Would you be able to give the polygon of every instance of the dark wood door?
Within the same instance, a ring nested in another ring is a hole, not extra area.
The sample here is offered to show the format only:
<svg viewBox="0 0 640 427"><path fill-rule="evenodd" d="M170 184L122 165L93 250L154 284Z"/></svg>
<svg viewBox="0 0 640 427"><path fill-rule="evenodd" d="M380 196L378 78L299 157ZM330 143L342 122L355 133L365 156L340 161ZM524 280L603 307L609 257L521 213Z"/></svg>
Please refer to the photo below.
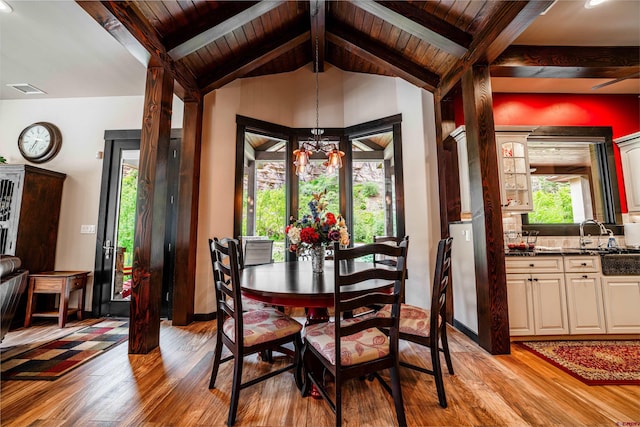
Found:
<svg viewBox="0 0 640 427"><path fill-rule="evenodd" d="M100 316L129 317L132 279L133 241L135 234L135 219L137 184L137 174L140 150L140 131L105 131L105 148L96 247L93 299L93 315ZM162 289L162 316L170 319L172 307L175 235L175 211L177 207L177 173L179 161L180 139L172 136L171 142L171 157L169 161L167 178L169 183L167 199L168 209L165 249L165 259Z"/></svg>

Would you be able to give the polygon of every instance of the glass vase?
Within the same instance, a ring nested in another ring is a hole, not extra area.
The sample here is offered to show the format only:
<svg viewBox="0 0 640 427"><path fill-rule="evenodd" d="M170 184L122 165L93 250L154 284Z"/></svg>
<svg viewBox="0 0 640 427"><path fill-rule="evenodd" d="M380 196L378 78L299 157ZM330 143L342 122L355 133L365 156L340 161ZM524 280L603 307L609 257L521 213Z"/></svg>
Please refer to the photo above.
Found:
<svg viewBox="0 0 640 427"><path fill-rule="evenodd" d="M319 274L323 273L324 269L325 251L325 247L322 245L318 245L310 248L311 255L312 267L313 272Z"/></svg>

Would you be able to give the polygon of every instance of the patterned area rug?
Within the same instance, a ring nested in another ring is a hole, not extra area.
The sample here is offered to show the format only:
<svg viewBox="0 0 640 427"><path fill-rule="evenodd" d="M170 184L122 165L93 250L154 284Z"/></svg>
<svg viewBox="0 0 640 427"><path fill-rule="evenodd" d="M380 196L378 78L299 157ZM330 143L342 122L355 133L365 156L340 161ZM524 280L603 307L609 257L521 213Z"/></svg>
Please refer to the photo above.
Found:
<svg viewBox="0 0 640 427"><path fill-rule="evenodd" d="M2 380L54 380L76 368L89 360L94 358L128 339L128 320L115 320L111 319L102 321L91 326L84 328L65 336L2 361L1 370Z"/></svg>
<svg viewBox="0 0 640 427"><path fill-rule="evenodd" d="M521 346L589 385L640 385L640 341L636 340L626 341L555 341L519 342Z"/></svg>

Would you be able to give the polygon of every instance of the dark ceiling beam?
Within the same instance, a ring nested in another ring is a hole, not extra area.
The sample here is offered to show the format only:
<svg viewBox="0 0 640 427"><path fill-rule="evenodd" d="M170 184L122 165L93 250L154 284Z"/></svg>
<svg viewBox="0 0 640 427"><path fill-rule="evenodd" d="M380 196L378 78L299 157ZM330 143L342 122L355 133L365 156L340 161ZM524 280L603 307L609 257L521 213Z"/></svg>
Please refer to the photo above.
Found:
<svg viewBox="0 0 640 427"><path fill-rule="evenodd" d="M100 25L119 42L137 59L146 67L152 64L159 65L168 71L177 84L174 88L174 93L184 100L186 99L199 100L202 96L193 74L182 65L171 60L153 27L131 2L125 2L107 1L103 2L93 1L76 1L80 6Z"/></svg>
<svg viewBox="0 0 640 427"><path fill-rule="evenodd" d="M555 0L533 0L531 1L511 1L497 2L498 6L489 23L482 28L474 38L468 51L443 77L438 90L439 97L444 97L461 79L463 74L472 66L477 63L491 64L539 15L543 11Z"/></svg>
<svg viewBox="0 0 640 427"><path fill-rule="evenodd" d="M407 2L401 1L379 1L374 3L367 1L355 1L357 6L388 22L392 25L419 38L435 47L460 59L467 51L472 41L472 36L449 23L425 12L421 9Z"/></svg>
<svg viewBox="0 0 640 427"><path fill-rule="evenodd" d="M312 56L314 64L314 71L323 72L324 70L326 33L325 28L326 5L325 0L316 0L310 4L310 19ZM316 64L316 50L317 48L318 58Z"/></svg>
<svg viewBox="0 0 640 427"><path fill-rule="evenodd" d="M284 1L263 0L249 8L211 28L183 43L170 50L168 53L174 60L178 60L213 42L227 34L256 19L281 5Z"/></svg>
<svg viewBox="0 0 640 427"><path fill-rule="evenodd" d="M427 70L423 67L409 60L383 45L371 39L366 35L345 26L333 25L329 22L327 28L327 40L337 46L371 63L388 70L393 74L417 86L433 92L438 85L440 80L438 75Z"/></svg>
<svg viewBox="0 0 640 427"><path fill-rule="evenodd" d="M259 2L257 1L227 1L223 2L209 3L216 8L208 9L205 13L193 11L194 15L191 19L187 16L189 22L188 26L173 28L174 32L164 35L164 43L167 50L170 50L186 42L200 34L212 28L217 26L250 8Z"/></svg>
<svg viewBox="0 0 640 427"><path fill-rule="evenodd" d="M235 60L226 62L215 69L214 72L202 77L199 81L204 93L215 90L225 85L238 78L243 77L287 52L306 42L310 39L310 33L307 29L306 31L292 35L285 34L284 36L268 40L261 44L261 51L252 50L253 55L248 54L244 55L236 55Z"/></svg>
<svg viewBox="0 0 640 427"><path fill-rule="evenodd" d="M508 47L490 66L491 77L565 78L624 78L640 71L640 64L639 47L587 47L565 46L524 46L517 45Z"/></svg>

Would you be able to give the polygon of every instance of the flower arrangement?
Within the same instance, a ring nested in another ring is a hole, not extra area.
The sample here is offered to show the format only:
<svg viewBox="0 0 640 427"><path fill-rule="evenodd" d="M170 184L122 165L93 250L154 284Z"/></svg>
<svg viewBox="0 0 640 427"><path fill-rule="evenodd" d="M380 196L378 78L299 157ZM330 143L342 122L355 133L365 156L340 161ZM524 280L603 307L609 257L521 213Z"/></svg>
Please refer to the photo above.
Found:
<svg viewBox="0 0 640 427"><path fill-rule="evenodd" d="M326 203L323 199L326 192L313 194L313 199L307 204L311 213L303 216L297 220L292 219L291 224L287 226L285 230L290 242L289 251L298 253L304 250L320 246L326 246L336 241L345 246L349 244L349 235L344 218L340 215L336 215L331 212L326 211Z"/></svg>

